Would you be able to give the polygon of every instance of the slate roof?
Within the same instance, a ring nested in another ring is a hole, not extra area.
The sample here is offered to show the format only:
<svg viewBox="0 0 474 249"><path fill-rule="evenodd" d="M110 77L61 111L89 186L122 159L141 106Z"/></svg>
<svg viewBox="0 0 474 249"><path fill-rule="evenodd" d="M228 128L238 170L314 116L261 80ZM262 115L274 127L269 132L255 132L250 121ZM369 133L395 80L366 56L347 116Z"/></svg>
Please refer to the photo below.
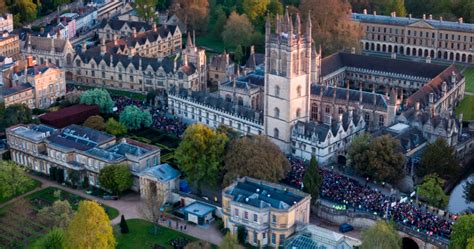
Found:
<svg viewBox="0 0 474 249"><path fill-rule="evenodd" d="M4 97L8 97L8 96L16 94L21 92L26 91L33 88L30 83L23 83L21 84L13 87L7 88L3 88L1 93Z"/></svg>
<svg viewBox="0 0 474 249"><path fill-rule="evenodd" d="M305 198L304 194L298 195L293 192L297 190L290 191L282 185L278 187L270 185L262 181L259 183L255 182L256 180L249 181L247 177L243 179L245 180L237 182L235 186L227 190L226 194L233 196L233 201L239 202L259 208L265 208L270 207L278 209L288 209Z"/></svg>
<svg viewBox="0 0 474 249"><path fill-rule="evenodd" d="M376 23L394 25L403 26L407 26L413 24L417 22L424 22L432 26L437 29L457 31L468 32L474 32L474 24L470 23L463 23L448 21L433 20L427 19L425 20L417 18L401 17L395 17L379 15L372 15L368 14L366 15L359 13L352 13L352 19L358 21L370 23Z"/></svg>
<svg viewBox="0 0 474 249"><path fill-rule="evenodd" d="M154 177L156 179L161 182L167 182L176 178L180 176L180 172L168 164L164 163L166 164L161 164L150 168L145 170L142 174L142 175L146 175Z"/></svg>
<svg viewBox="0 0 474 249"><path fill-rule="evenodd" d="M42 140L44 138L49 136L57 131L57 130L51 127L45 125L39 124L41 125L20 125L12 128L8 128L13 133L22 137L38 142Z"/></svg>
<svg viewBox="0 0 474 249"><path fill-rule="evenodd" d="M259 65L263 64L264 63L265 55L260 53L252 53L247 60L245 66L248 68L255 68Z"/></svg>
<svg viewBox="0 0 474 249"><path fill-rule="evenodd" d="M103 20L100 24L99 28L102 29L108 24L111 28L112 29L117 31L122 29L122 28L126 23L131 29L135 27L137 31L143 28L146 30L150 30L152 27L152 25L146 22L140 22L115 19L116 18L112 19L103 19Z"/></svg>
<svg viewBox="0 0 474 249"><path fill-rule="evenodd" d="M168 35L169 34L173 35L174 34L176 30L176 26L171 25L167 25L166 27L162 26L157 29L157 31L151 30L146 31L137 33L136 37L130 37L126 39L126 43L130 46L134 47L137 43L140 45L144 45L147 40L150 42L154 42L159 39L157 38L165 39Z"/></svg>
<svg viewBox="0 0 474 249"><path fill-rule="evenodd" d="M227 69L227 57L229 57L229 65L234 63L232 61L230 58L229 54L225 53L223 54L221 54L213 56L209 65L209 68L212 69L216 69L220 71L224 71L224 73Z"/></svg>
<svg viewBox="0 0 474 249"><path fill-rule="evenodd" d="M447 68L447 66L434 64L400 60L357 54L338 52L322 59L321 74L323 77L332 73L344 67L352 67L371 70L395 73L418 77L433 78L437 76Z"/></svg>
<svg viewBox="0 0 474 249"><path fill-rule="evenodd" d="M25 42L24 47L26 49L28 48L28 44L31 43L31 48L34 50L51 51L52 39L54 38L50 38L37 36L28 35ZM58 38L54 39L54 49L55 51L60 53L64 52L67 42L67 40L61 39L56 39Z"/></svg>
<svg viewBox="0 0 474 249"><path fill-rule="evenodd" d="M374 95L376 99L376 105L377 107L386 109L388 105L384 95L375 93L357 90L337 87L329 86L322 86L318 84L313 84L311 87L311 95L320 95L321 91L323 91L323 99L332 99L334 95L334 91L336 91L336 99L345 101L347 96L347 92L349 91L349 102L358 102L360 98L360 94L362 94L362 100L361 104L365 106L369 105L372 106L374 102Z"/></svg>
<svg viewBox="0 0 474 249"><path fill-rule="evenodd" d="M47 63L49 64L44 64L38 65L38 64L32 67L29 67L27 70L27 75L29 76L33 76L41 74L43 74L49 69L59 69L57 66L52 63ZM18 72L19 77L20 76L24 75L24 70L22 70Z"/></svg>
<svg viewBox="0 0 474 249"><path fill-rule="evenodd" d="M64 128L59 134L56 134L47 138L48 142L65 148L76 149L83 151L88 150L98 145L106 143L111 141L115 139L115 137L109 134L89 128L73 124Z"/></svg>
<svg viewBox="0 0 474 249"><path fill-rule="evenodd" d="M454 64L450 66L446 68L439 74L433 78L429 82L419 89L413 94L407 98L406 103L408 107L414 106L418 101L421 107L425 106L429 104L429 94L432 93L434 94L434 99L435 101L442 96L442 85L445 81L447 85L447 92L453 87L451 80L451 76L455 74L456 83L460 81L463 77Z"/></svg>
<svg viewBox="0 0 474 249"><path fill-rule="evenodd" d="M84 52L79 52L76 54L76 58L79 57L85 63L89 63L92 59L97 65L103 60L107 65L111 65L115 68L119 62L126 68L130 64L132 64L136 70L145 70L149 65L155 71L162 67L166 73L175 73L179 67L188 75L192 75L196 72L196 68L193 63L189 63L186 67L181 59L177 61L177 68L174 68L174 59L171 57L166 57L162 59L151 58L145 57L135 56L131 57L127 55L117 54L113 53L109 53L101 54L99 50L95 49L91 49ZM141 62L141 68L139 67Z"/></svg>

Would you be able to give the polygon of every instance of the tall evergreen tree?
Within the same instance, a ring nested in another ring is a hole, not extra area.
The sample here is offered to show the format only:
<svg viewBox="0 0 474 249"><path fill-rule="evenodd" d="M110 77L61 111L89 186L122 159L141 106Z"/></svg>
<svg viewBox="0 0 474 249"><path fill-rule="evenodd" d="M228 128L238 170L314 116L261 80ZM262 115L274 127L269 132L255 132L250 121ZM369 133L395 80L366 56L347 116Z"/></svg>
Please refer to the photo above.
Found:
<svg viewBox="0 0 474 249"><path fill-rule="evenodd" d="M122 214L120 223L121 233L124 234L129 233L129 228L124 217L124 214L123 216Z"/></svg>
<svg viewBox="0 0 474 249"><path fill-rule="evenodd" d="M314 204L319 197L320 188L322 183L322 178L317 168L317 161L315 156L313 155L311 158L309 167L305 173L304 175L303 182L303 187L304 191L310 194L311 194L312 199L312 201Z"/></svg>

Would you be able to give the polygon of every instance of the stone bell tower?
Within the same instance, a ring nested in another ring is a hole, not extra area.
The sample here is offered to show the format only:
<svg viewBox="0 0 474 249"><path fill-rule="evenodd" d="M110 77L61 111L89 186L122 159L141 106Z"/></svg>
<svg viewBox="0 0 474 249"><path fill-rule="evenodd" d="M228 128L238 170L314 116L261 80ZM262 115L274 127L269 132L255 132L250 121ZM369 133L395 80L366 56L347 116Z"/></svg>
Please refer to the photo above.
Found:
<svg viewBox="0 0 474 249"><path fill-rule="evenodd" d="M276 15L275 26L272 30L272 25L269 16L266 21L265 48L265 87L264 110L264 126L265 134L286 153L291 153L291 129L296 121L309 121L310 109L310 99L312 64L312 49L311 22L309 14L306 22L305 33L302 32L302 25L299 13L294 17L290 16L287 8L283 17Z"/></svg>

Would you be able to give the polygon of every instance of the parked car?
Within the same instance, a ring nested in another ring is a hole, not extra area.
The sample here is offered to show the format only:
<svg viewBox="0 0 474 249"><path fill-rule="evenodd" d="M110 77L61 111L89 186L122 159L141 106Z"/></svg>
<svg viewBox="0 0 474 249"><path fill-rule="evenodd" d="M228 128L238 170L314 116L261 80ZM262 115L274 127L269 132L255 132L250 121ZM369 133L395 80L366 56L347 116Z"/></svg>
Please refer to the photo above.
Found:
<svg viewBox="0 0 474 249"><path fill-rule="evenodd" d="M345 233L353 230L353 226L349 225L351 224L344 223L339 226L339 230L341 233Z"/></svg>

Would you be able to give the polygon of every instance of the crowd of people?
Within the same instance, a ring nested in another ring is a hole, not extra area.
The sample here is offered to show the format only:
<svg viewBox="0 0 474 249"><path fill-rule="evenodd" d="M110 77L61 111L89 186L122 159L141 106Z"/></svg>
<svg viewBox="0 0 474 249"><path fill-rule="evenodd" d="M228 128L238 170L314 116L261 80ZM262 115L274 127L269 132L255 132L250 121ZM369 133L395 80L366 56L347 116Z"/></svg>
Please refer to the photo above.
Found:
<svg viewBox="0 0 474 249"><path fill-rule="evenodd" d="M141 109L145 107L145 102L143 101L138 100L123 96L116 96L112 95L111 97L114 102L114 106L117 108L116 112L119 113L127 106L134 105L140 108Z"/></svg>
<svg viewBox="0 0 474 249"><path fill-rule="evenodd" d="M186 125L182 120L181 118L175 117L168 114L164 111L159 109L152 109L151 112L153 121L152 126L152 127L166 132L166 133L173 134L180 138L182 134L183 134L186 129Z"/></svg>
<svg viewBox="0 0 474 249"><path fill-rule="evenodd" d="M454 217L450 215L442 216L437 215L428 211L426 205L420 205L409 201L402 202L396 197L387 195L376 189L365 186L358 181L331 170L320 169L323 180L320 190L320 194L321 198L354 210L368 212L382 217L388 215L388 219L392 219L397 223L407 226L412 229L430 236L441 237L449 240ZM304 161L290 158L291 170L284 182L291 184L296 187L301 188L304 174L306 168Z"/></svg>

